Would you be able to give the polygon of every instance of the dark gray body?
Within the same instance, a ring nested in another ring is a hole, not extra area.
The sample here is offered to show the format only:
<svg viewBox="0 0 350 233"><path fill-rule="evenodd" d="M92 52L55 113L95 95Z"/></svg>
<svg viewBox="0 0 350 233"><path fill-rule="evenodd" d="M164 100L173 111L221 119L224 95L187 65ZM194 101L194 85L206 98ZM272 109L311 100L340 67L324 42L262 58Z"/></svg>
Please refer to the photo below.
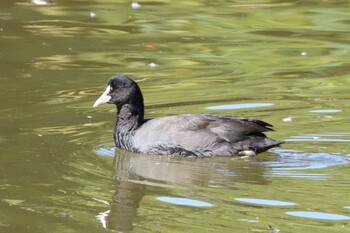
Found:
<svg viewBox="0 0 350 233"><path fill-rule="evenodd" d="M274 146L277 146L282 143L268 138L261 132L270 131L269 124L258 120L234 117L227 117L205 114L185 114L181 115L152 119L147 121L136 130L126 132L120 131L116 128L115 133L116 145L121 149L149 154L160 154L164 155L169 154L187 156L193 155L200 157L223 156L240 156L245 155L245 152L249 151L255 154L265 151Z"/></svg>

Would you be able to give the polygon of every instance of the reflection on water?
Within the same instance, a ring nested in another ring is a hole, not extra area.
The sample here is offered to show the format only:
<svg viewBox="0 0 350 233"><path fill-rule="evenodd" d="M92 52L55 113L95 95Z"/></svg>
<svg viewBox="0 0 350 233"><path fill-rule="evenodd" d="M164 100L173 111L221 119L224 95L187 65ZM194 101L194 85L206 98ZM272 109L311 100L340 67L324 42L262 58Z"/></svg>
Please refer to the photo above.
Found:
<svg viewBox="0 0 350 233"><path fill-rule="evenodd" d="M247 167L242 168L241 166L247 166L251 166L250 170L255 172L259 171L261 176L279 177L283 176L288 177L312 179L327 179L329 176L321 171L317 173L317 169L325 169L332 166L337 166L349 164L349 158L338 154L316 153L312 153L293 150L281 149L275 149L273 150L277 155L274 160L254 162L255 161L247 161L237 158L230 159L231 166L221 167L221 162L219 158L215 158L211 161L202 160L196 161L196 165L205 166L201 168L207 173L208 166L213 167L214 164L219 164L212 175L226 177L246 177L249 170ZM165 181L180 182L184 181L184 174L188 173L192 176L191 166L180 160L174 165L171 157L140 155L141 156L132 156L129 160L130 169L144 177L157 180L160 179ZM111 144L100 145L96 152L100 155L113 157L116 152L112 142ZM183 175L179 177L178 171Z"/></svg>
<svg viewBox="0 0 350 233"><path fill-rule="evenodd" d="M260 183L264 183L268 182L264 178L266 166L260 163L252 163L251 161L238 158L215 158L205 159L189 158L184 160L179 157L136 154L120 150L115 150L110 144L106 144L97 149L97 154L104 156L113 156L116 152L116 167L117 177L120 177L119 172L130 174L133 173L148 180L147 185L153 185L157 186L162 185L154 181L160 181L161 183L168 182L193 184L214 187L224 187L230 183L225 184L225 180L230 180L231 182L235 180ZM142 182L139 180L134 180L127 179L131 182ZM122 169L118 169L120 165Z"/></svg>
<svg viewBox="0 0 350 233"><path fill-rule="evenodd" d="M292 211L285 213L292 216L294 216L306 218L329 220L350 220L350 217L348 216L341 215L337 214L325 213L320 212L302 211Z"/></svg>
<svg viewBox="0 0 350 233"><path fill-rule="evenodd" d="M115 156L116 147L115 149L114 143L109 143L111 144L105 144L99 145L98 149L96 151L97 154L102 156L106 156L113 157Z"/></svg>
<svg viewBox="0 0 350 233"><path fill-rule="evenodd" d="M205 186L217 188L231 185L225 183L225 176L223 176L220 167L224 166L236 174L236 180L245 180L250 182L265 183L263 176L264 168L259 165L242 160L234 159L228 161L224 160L188 159L184 160L180 158L159 156L141 155L134 154L117 149L115 157L115 167L116 191L112 199L110 210L98 214L98 218L107 228L122 231L128 231L132 229L134 220L141 201L147 193L147 189L158 188L167 189L184 190L183 197L159 196L154 199L182 206L203 207L210 207L214 206L209 199L207 202L203 197L198 200L193 192L186 193L188 189L187 185ZM99 148L97 152L103 156L112 155L113 149L104 148L104 149ZM252 171L250 176L244 175ZM227 181L232 180L228 177ZM186 184L185 186L180 184Z"/></svg>
<svg viewBox="0 0 350 233"><path fill-rule="evenodd" d="M177 205L187 206L200 207L211 207L214 205L206 202L191 199L185 198L166 197L165 197L157 197L156 200Z"/></svg>
<svg viewBox="0 0 350 233"><path fill-rule="evenodd" d="M123 180L118 180L116 187L116 191L113 196L110 208L111 209L103 213L106 213L105 217L102 222L108 229L120 231L129 231L133 229L133 223L134 223L138 208L141 200L145 194L146 186L142 185L138 185L134 183Z"/></svg>
<svg viewBox="0 0 350 233"><path fill-rule="evenodd" d="M207 110L223 110L234 109L238 109L255 108L266 107L274 105L275 104L269 103L245 103L243 104L234 104L222 105L206 107Z"/></svg>
<svg viewBox="0 0 350 233"><path fill-rule="evenodd" d="M342 112L342 110L332 109L322 109L318 110L311 110L308 112L317 113L335 113Z"/></svg>

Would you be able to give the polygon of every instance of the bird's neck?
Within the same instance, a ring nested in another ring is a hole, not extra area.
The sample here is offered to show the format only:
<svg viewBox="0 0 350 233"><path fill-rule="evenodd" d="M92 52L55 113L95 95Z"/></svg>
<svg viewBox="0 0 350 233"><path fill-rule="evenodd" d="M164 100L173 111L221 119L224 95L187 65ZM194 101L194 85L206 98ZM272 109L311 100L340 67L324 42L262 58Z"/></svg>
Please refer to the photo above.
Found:
<svg viewBox="0 0 350 233"><path fill-rule="evenodd" d="M137 152L133 145L132 138L138 128L143 124L144 120L144 106L138 107L128 104L126 104L120 107L117 107L117 119L116 126L114 132L114 136L115 142L117 147L126 150L133 151Z"/></svg>
<svg viewBox="0 0 350 233"><path fill-rule="evenodd" d="M144 106L136 106L132 104L125 104L117 107L117 116L116 131L122 133L128 133L135 130L141 126L143 124L144 120Z"/></svg>

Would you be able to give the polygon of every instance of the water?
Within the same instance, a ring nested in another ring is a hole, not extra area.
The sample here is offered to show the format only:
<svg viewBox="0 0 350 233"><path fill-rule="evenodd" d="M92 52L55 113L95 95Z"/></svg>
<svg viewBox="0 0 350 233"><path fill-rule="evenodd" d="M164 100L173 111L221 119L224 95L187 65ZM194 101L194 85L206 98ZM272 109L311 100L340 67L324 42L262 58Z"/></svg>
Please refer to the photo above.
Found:
<svg viewBox="0 0 350 233"><path fill-rule="evenodd" d="M61 0L53 1L5 1L0 2L0 90L1 96L0 125L0 232L12 233L37 232L108 232L113 230L128 232L269 232L268 224L285 232L348 232L350 212L348 195L350 154L348 145L350 138L348 115L350 103L348 97L349 75L349 3L345 1L258 1L254 2L156 1L129 2L104 0L89 2ZM105 88L109 77L116 73L126 73L137 80L144 93L147 117L158 117L186 113L209 113L258 118L274 124L276 131L268 134L273 138L287 141L283 146L250 159L224 158L196 159L144 155L115 150L112 135L115 119L114 106L108 106L92 109L92 105Z"/></svg>

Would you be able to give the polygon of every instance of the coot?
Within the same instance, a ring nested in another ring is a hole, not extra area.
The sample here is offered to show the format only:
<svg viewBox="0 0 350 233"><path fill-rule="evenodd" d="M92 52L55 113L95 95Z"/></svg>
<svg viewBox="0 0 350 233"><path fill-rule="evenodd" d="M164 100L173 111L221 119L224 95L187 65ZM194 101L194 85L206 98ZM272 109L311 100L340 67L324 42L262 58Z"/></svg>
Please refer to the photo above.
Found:
<svg viewBox="0 0 350 233"><path fill-rule="evenodd" d="M251 156L265 151L273 147L279 146L282 142L267 138L263 132L272 130L272 125L260 120L246 118L205 114L185 114L173 116L150 119L144 119L144 106L142 93L137 83L125 75L116 75L109 81L106 89L99 99L94 103L93 108L106 103L115 104L117 108L117 120L114 132L115 145L119 148L129 151L149 154L168 155L194 156L201 157L224 156Z"/></svg>

